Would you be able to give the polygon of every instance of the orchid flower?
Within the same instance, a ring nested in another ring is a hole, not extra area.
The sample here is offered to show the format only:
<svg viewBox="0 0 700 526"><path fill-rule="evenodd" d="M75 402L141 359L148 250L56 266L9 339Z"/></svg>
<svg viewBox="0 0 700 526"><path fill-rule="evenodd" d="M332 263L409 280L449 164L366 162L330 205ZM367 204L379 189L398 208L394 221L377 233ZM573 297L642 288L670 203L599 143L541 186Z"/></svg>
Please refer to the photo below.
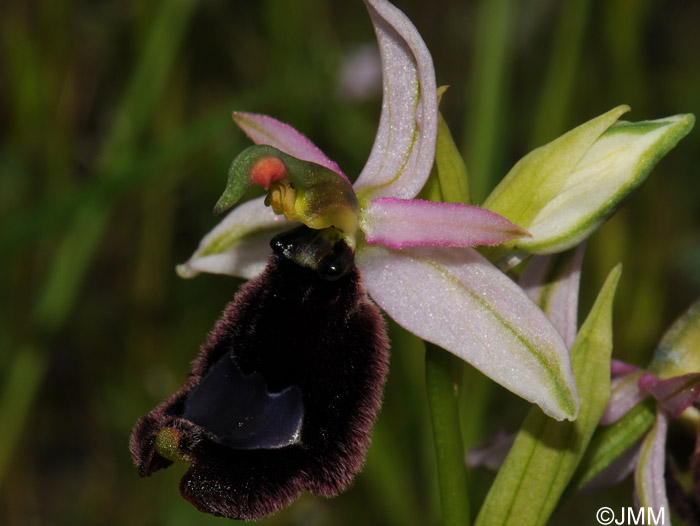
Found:
<svg viewBox="0 0 700 526"><path fill-rule="evenodd" d="M528 234L495 212L463 204L431 202L414 199L427 181L434 161L438 125L437 94L432 59L417 31L403 13L385 0L365 0L378 38L383 66L384 98L378 132L368 162L353 186L341 170L302 134L269 116L235 112L234 120L256 144L240 153L231 164L227 186L215 209L218 213L235 204L252 185L261 185L269 194L236 207L204 240L193 257L178 269L182 276L208 271L254 278L237 293L202 349L183 388L138 421L131 436L130 450L142 477L180 460L192 464L179 483L182 495L202 511L231 518L256 519L275 513L307 490L322 496L334 496L348 487L362 466L381 401L388 360L388 342L378 306L407 330L452 352L557 419L575 419L579 407L568 350L554 326L517 285L470 246L496 245Z"/></svg>
<svg viewBox="0 0 700 526"><path fill-rule="evenodd" d="M694 498L687 497L668 468L666 439L670 420L683 417L695 422L697 436L700 441L699 415L700 405L700 301L696 301L668 330L657 347L650 365L646 370L615 360L611 366L612 392L610 402L601 420L601 425L610 425L620 420L645 399L652 398L656 403L656 420L642 442L637 455L636 466L628 463L628 468L636 468L634 477L636 501L640 507L652 508L659 514L662 509L666 524L670 524L669 496L673 497L670 503L685 520L699 521L698 508L700 497L697 493L700 481L700 449L696 446L692 462L693 479L695 486Z"/></svg>
<svg viewBox="0 0 700 526"><path fill-rule="evenodd" d="M319 213L307 204L316 199L305 189L296 193L293 204L288 191L286 211L280 197L297 173L312 173L311 178L335 178L336 210L341 209L344 219L330 220L341 231L352 248L365 288L373 301L404 328L462 358L511 391L536 404L555 419L575 418L578 402L566 348L556 330L516 284L469 245L494 245L527 235L522 229L489 210L457 203L430 202L414 199L428 179L434 158L438 119L436 85L432 59L418 32L402 12L385 0L366 0L367 6L378 38L383 67L383 103L378 132L365 167L352 187L340 168L299 132L272 117L248 113L233 113L234 120L257 145L241 154L232 164L227 189L216 207L220 210L233 204L250 184L257 182L270 189L268 201L274 208L266 208L261 197L239 205L203 239L193 257L177 269L181 276L190 277L204 271L252 278L262 271L270 251L267 243L271 234L293 226L275 211L315 228L329 227L329 213L322 217L327 223L314 225ZM277 170L283 164L294 165L290 178Z"/></svg>
<svg viewBox="0 0 700 526"><path fill-rule="evenodd" d="M256 519L275 513L306 491L329 497L347 489L362 466L380 405L388 364L388 342L380 308L406 330L453 353L514 393L539 406L533 418L561 442L576 432L580 448L559 463L555 475L572 473L607 401L611 305L620 270L613 270L579 335L575 326L580 254L574 258L564 292L554 294L555 304L566 303L563 316L537 306L527 293L471 246L495 246L492 261L516 253L553 254L579 244L611 214L623 198L643 181L652 165L692 128L692 115L642 123L615 123L626 107L617 108L531 153L515 166L481 208L460 203L444 203L415 199L430 177L441 127L433 61L417 30L401 11L385 0L365 0L378 39L383 73L383 102L378 131L368 161L354 183L302 133L271 117L247 112L234 112L233 119L255 144L237 155L230 167L226 189L214 208L218 214L237 204L252 185L263 186L268 195L239 204L203 239L193 256L177 270L185 278L205 271L250 278L229 304L193 364L189 378L178 392L139 420L132 433L130 449L142 477L182 460L192 464L180 481L180 493L202 511L231 518ZM585 357L588 347L596 349L591 360ZM571 343L576 377L567 348ZM544 300L531 290L530 294L542 305ZM580 404L577 387L585 398Z"/></svg>

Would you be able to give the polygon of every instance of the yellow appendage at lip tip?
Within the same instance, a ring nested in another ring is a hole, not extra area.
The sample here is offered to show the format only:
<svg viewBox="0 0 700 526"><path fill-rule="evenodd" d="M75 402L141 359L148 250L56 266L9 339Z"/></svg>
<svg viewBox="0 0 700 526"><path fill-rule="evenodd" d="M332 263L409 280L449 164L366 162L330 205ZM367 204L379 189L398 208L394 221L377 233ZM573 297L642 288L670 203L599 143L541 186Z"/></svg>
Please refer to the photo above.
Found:
<svg viewBox="0 0 700 526"><path fill-rule="evenodd" d="M158 432L155 439L155 449L158 454L164 458L171 461L190 461L189 456L179 451L179 444L181 439L181 435L180 431L172 427L165 427Z"/></svg>

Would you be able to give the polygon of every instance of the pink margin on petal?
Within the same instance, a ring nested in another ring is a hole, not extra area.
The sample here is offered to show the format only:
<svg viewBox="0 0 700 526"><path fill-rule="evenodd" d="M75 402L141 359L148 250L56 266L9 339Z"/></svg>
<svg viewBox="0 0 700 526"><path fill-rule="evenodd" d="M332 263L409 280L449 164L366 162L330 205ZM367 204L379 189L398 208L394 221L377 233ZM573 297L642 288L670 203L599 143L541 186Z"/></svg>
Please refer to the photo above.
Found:
<svg viewBox="0 0 700 526"><path fill-rule="evenodd" d="M638 381L638 385L640 389L652 395L658 402L673 418L677 418L682 412L696 401L700 395L700 373L692 373L662 380L650 373L644 373Z"/></svg>
<svg viewBox="0 0 700 526"><path fill-rule="evenodd" d="M414 199L380 198L372 201L362 213L361 224L367 243L372 245L381 244L393 249L421 246L457 246L494 245L528 235L526 231L494 212L474 206L455 203L436 202Z"/></svg>
<svg viewBox="0 0 700 526"><path fill-rule="evenodd" d="M263 144L271 146L287 154L302 160L312 162L323 166L339 174L349 181L336 163L328 158L319 148L304 135L289 125L267 115L243 112L233 112L232 116L237 125L243 130L250 139L257 144Z"/></svg>

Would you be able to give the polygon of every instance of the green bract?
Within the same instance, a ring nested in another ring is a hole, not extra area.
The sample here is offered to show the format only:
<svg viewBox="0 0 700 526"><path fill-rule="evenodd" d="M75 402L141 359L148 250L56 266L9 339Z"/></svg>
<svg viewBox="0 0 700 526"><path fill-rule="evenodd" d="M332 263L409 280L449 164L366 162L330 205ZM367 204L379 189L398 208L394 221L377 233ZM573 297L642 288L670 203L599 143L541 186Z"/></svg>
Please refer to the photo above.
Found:
<svg viewBox="0 0 700 526"><path fill-rule="evenodd" d="M546 524L583 455L607 403L610 392L610 355L612 348L612 302L622 268L618 265L609 275L598 296L571 349L572 363L581 402L578 417L574 422L557 422L545 416L539 409L533 408L528 414L519 433L488 494L476 521L476 526L529 525L533 526Z"/></svg>
<svg viewBox="0 0 700 526"><path fill-rule="evenodd" d="M441 113L439 113L438 126L438 132L436 146L435 165L444 202L461 202L465 204L471 204L471 198L469 186L469 179L466 166L455 144L448 126Z"/></svg>
<svg viewBox="0 0 700 526"><path fill-rule="evenodd" d="M455 143L448 125L441 112L438 112L438 126L434 164L429 177L418 197L425 200L464 203L468 205L472 204L469 176L464 160ZM438 101L440 102L448 86L443 86L438 89Z"/></svg>
<svg viewBox="0 0 700 526"><path fill-rule="evenodd" d="M602 426L597 429L573 478L567 491L571 493L580 489L593 479L613 462L643 438L655 420L655 404L652 399L648 399L633 408L621 418L609 426Z"/></svg>
<svg viewBox="0 0 700 526"><path fill-rule="evenodd" d="M630 108L620 106L576 128L548 144L533 151L518 162L487 199L483 206L497 212L531 233L533 237L519 239L508 244L508 248L538 254L556 253L572 247L584 240L610 216L624 199L646 179L652 167L690 131L694 124L694 116L690 114L679 115L658 120L633 123L616 120Z"/></svg>

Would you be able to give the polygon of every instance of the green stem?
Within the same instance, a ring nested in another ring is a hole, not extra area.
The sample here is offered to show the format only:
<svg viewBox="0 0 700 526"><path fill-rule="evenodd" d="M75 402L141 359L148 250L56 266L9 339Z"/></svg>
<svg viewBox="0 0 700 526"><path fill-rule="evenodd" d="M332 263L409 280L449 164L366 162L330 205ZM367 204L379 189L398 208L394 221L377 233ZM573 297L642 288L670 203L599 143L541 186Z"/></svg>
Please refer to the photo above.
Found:
<svg viewBox="0 0 700 526"><path fill-rule="evenodd" d="M460 393L460 419L463 444L465 449L475 445L486 436L485 424L488 420L489 405L494 395L494 383L481 372L469 364L462 364L463 368ZM472 471L468 471L468 475L474 475Z"/></svg>
<svg viewBox="0 0 700 526"><path fill-rule="evenodd" d="M507 109L507 93L509 89L509 50L513 33L511 29L515 5L512 0L491 0L480 2L477 18L474 57L474 64L469 85L468 118L465 129L466 133L465 149L474 187L472 194L476 202L481 202L498 181L499 161L498 148L502 141L503 129L503 117Z"/></svg>
<svg viewBox="0 0 700 526"><path fill-rule="evenodd" d="M570 101L575 87L580 64L580 56L590 9L590 0L576 0L562 4L562 13L554 40L548 69L544 81L537 109L534 129L532 135L532 148L542 145L559 135L565 128L567 112L570 106Z"/></svg>
<svg viewBox="0 0 700 526"><path fill-rule="evenodd" d="M432 344L426 342L426 355L425 364L426 388L430 407L436 454L443 521L444 526L462 526L470 523L470 515L466 468L459 421L458 394L454 380L455 360L452 355Z"/></svg>

